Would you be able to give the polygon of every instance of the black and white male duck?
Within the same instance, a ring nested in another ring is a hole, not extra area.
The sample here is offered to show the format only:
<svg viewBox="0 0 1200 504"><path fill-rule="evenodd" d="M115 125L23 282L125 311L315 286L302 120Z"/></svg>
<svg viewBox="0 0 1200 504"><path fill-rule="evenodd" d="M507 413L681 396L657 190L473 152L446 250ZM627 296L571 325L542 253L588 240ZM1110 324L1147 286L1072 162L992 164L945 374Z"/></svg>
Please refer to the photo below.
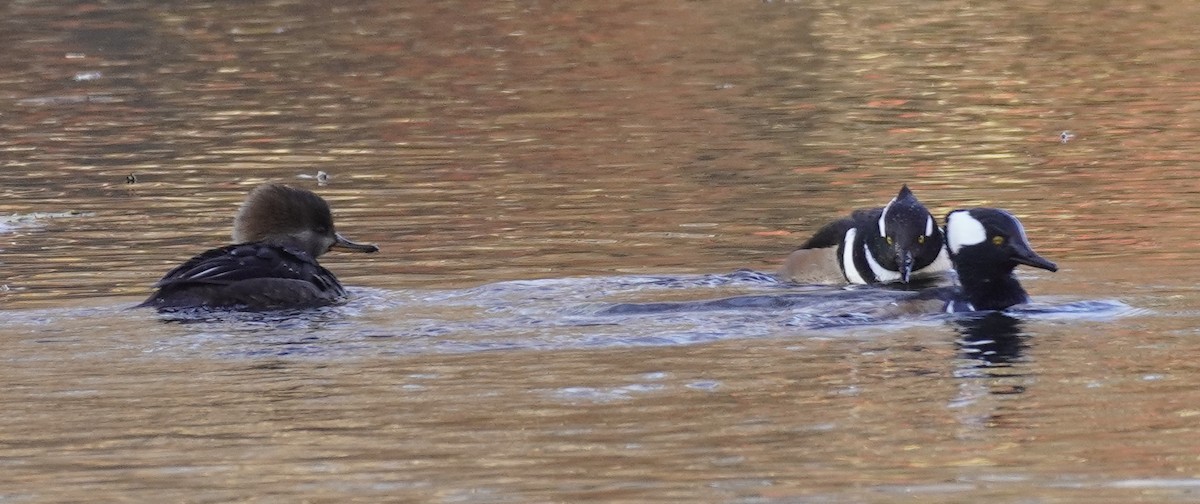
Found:
<svg viewBox="0 0 1200 504"><path fill-rule="evenodd" d="M918 293L918 299L942 304L942 311L950 313L995 310L1004 310L1012 306L1029 302L1028 294L1014 275L1015 269L1019 264L1055 272L1058 266L1033 251L1022 225L1018 219L1006 211L994 207L953 210L946 216L945 233L949 254L957 276L957 286L933 288Z"/></svg>
<svg viewBox="0 0 1200 504"><path fill-rule="evenodd" d="M1007 211L993 208L974 208L953 211L948 214L944 231L949 259L957 276L957 283L951 286L931 287L916 291L900 291L876 288L812 290L792 293L744 295L704 301L641 303L619 303L600 311L601 314L622 315L721 310L806 310L810 316L822 316L857 321L882 322L906 316L985 311L998 311L1029 302L1028 295L1013 273L1018 264L1057 272L1057 265L1033 252L1021 223Z"/></svg>
<svg viewBox="0 0 1200 504"><path fill-rule="evenodd" d="M786 281L811 284L881 284L936 278L950 270L951 264L945 251L943 235L929 211L917 199L905 184L897 196L883 207L856 210L849 216L832 222L819 229L813 236L787 257L777 277Z"/></svg>

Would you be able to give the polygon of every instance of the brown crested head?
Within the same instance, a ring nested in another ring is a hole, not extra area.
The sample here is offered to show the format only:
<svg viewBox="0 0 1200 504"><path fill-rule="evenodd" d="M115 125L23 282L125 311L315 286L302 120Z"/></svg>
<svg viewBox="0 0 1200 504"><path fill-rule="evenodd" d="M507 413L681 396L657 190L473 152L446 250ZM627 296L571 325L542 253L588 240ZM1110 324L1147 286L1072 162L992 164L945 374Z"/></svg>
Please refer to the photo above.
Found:
<svg viewBox="0 0 1200 504"><path fill-rule="evenodd" d="M277 245L290 245L302 248L315 258L326 252L336 245L342 249L364 252L373 252L378 250L376 246L353 244L336 234L329 205L324 199L310 191L279 184L264 184L251 191L241 206L234 220L233 239L235 243L262 242Z"/></svg>

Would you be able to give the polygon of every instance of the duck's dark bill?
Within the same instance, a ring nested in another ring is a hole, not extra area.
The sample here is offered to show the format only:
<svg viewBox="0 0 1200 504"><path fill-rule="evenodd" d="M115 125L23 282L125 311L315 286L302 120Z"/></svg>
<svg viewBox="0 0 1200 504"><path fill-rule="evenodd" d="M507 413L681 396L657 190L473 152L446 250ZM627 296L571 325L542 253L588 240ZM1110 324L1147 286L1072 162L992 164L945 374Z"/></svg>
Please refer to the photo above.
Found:
<svg viewBox="0 0 1200 504"><path fill-rule="evenodd" d="M898 261L900 265L900 281L905 284L909 283L914 260L912 254L905 251L899 252Z"/></svg>
<svg viewBox="0 0 1200 504"><path fill-rule="evenodd" d="M1057 265L1049 260L1045 259L1031 251L1026 251L1023 253L1019 253L1014 256L1014 260L1020 264L1047 270L1053 272L1057 272Z"/></svg>
<svg viewBox="0 0 1200 504"><path fill-rule="evenodd" d="M335 234L336 242L329 248L332 250L338 250L350 252L371 253L378 252L379 248L373 244L361 244L348 240L339 234Z"/></svg>

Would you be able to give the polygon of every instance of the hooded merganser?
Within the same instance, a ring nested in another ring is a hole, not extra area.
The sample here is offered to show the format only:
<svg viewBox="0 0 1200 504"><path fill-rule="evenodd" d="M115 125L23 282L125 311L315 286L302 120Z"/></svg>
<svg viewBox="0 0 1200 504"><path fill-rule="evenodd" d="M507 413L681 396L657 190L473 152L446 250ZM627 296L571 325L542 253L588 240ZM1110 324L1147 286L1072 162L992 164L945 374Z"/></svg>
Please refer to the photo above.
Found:
<svg viewBox="0 0 1200 504"><path fill-rule="evenodd" d="M204 307L255 311L277 309L304 308L336 304L345 301L346 292L333 273L318 264L317 257L332 249L369 253L378 252L378 246L351 242L335 232L330 208L326 201L310 191L277 184L267 184L255 188L243 203L234 220L233 245L212 249L197 256L170 271L153 286L159 289L138 307L156 307L159 311Z"/></svg>
<svg viewBox="0 0 1200 504"><path fill-rule="evenodd" d="M897 195L885 207L857 210L850 216L825 225L788 257L778 275L781 279L801 283L835 283L868 284L900 282L907 283L912 279L932 278L950 269L951 265L943 245L943 235L929 211L919 202L905 184Z"/></svg>
<svg viewBox="0 0 1200 504"><path fill-rule="evenodd" d="M862 323L877 323L899 317L943 312L950 313L1001 310L1029 301L1028 296L1012 273L1019 263L1056 272L1057 266L1032 251L1020 222L1008 212L991 207L952 211L946 218L945 234L951 259L960 285L928 288L916 292L874 288L810 290L777 294L755 294L700 301L641 303L617 303L598 312L605 315L625 315L720 310L805 310L811 318L819 311L833 315L817 315L821 322L811 327L840 327Z"/></svg>
<svg viewBox="0 0 1200 504"><path fill-rule="evenodd" d="M1054 272L1057 268L1056 264L1033 252L1019 219L1003 210L992 208L974 208L951 211L946 217L945 234L951 259L958 278L958 286L925 289L911 299L897 302L886 311L893 315L901 313L925 313L936 310L948 313L1001 310L1030 301L1028 295L1013 274L1014 269L1021 264Z"/></svg>

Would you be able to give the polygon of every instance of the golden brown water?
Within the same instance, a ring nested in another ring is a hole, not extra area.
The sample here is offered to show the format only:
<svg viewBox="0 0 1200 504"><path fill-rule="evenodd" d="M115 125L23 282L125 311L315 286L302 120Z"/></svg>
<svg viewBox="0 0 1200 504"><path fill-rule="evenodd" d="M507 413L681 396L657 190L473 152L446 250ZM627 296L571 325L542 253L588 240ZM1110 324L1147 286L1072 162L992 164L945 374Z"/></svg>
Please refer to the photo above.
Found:
<svg viewBox="0 0 1200 504"><path fill-rule="evenodd" d="M893 2L358 2L342 8L318 3L114 3L14 2L0 8L0 216L0 303L0 502L380 502L1191 502L1200 498L1199 252L1200 66L1194 54L1200 5L1187 2ZM1100 311L1018 314L997 344L977 341L998 333L940 319L817 331L797 312L744 311L605 318L595 311L616 301L700 298L780 289L727 275L738 267L769 271L820 224L852 208L884 203L906 182L937 215L962 206L1000 206L1020 215L1038 252L1061 265L1058 274L1021 272L1040 307L1102 306ZM324 261L356 295L349 305L307 314L180 321L129 308L169 267L228 239L232 213L249 188L270 180L312 188L332 202L342 234L383 248L377 256L330 255ZM309 177L319 169L333 177L324 186Z"/></svg>

